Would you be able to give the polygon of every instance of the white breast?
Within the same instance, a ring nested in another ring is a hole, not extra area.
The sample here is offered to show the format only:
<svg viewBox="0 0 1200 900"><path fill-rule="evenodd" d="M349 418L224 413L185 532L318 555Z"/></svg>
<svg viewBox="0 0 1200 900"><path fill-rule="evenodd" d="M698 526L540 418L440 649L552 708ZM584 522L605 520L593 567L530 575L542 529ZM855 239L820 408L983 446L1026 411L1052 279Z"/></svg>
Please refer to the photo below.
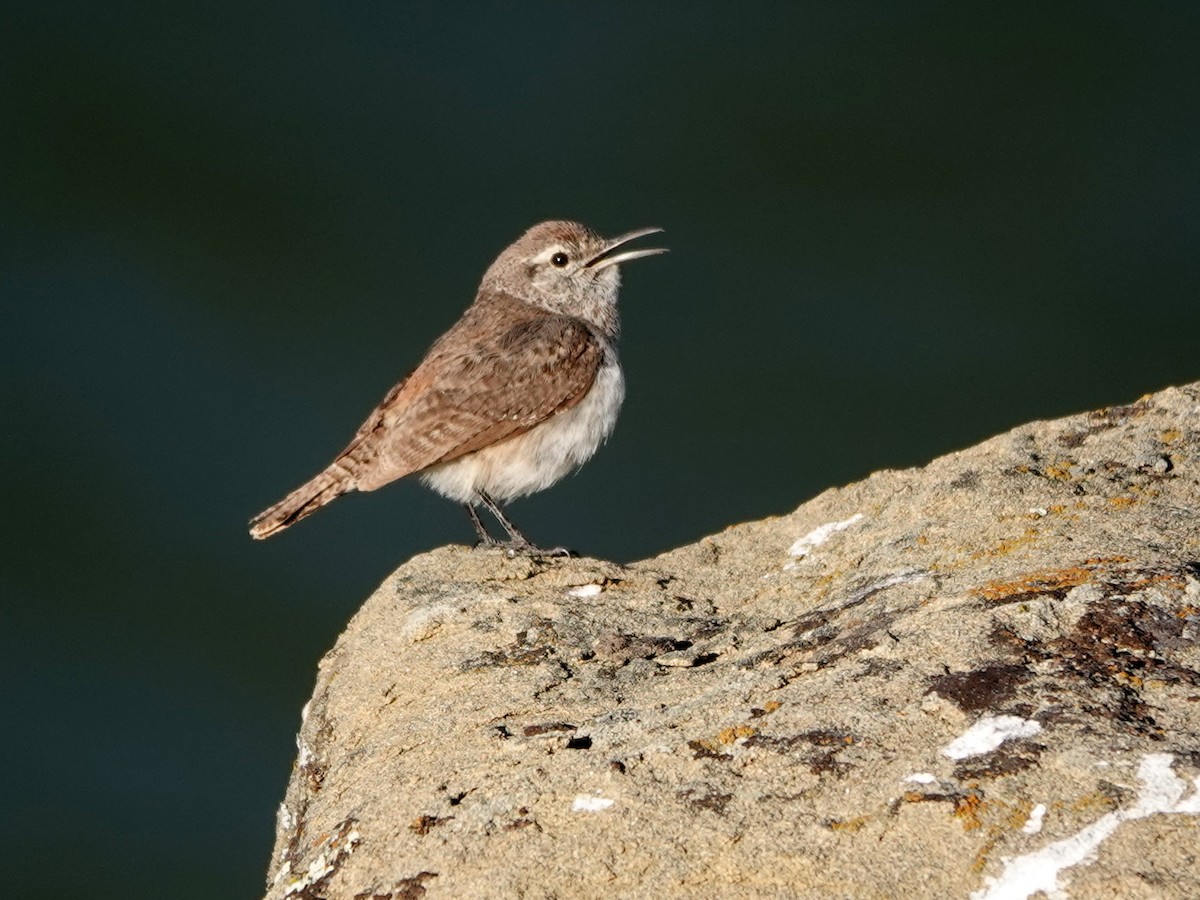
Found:
<svg viewBox="0 0 1200 900"><path fill-rule="evenodd" d="M548 488L587 461L613 431L624 396L624 379L614 351L606 355L588 395L572 409L559 413L522 435L449 462L424 470L420 476L423 482L445 497L464 503L474 503L482 490L501 503Z"/></svg>

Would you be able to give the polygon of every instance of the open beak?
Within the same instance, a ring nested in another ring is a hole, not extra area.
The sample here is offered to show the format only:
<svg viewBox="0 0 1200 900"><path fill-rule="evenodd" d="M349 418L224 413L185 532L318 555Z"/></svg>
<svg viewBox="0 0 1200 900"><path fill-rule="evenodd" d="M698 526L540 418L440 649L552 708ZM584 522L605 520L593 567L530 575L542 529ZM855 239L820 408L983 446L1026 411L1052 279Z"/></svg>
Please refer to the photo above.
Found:
<svg viewBox="0 0 1200 900"><path fill-rule="evenodd" d="M655 227L651 227L632 231L612 239L607 242L603 250L585 263L584 267L598 271L607 267L640 258L668 252L665 248L656 248L636 250L630 250L616 254L612 252L637 238L651 234L660 233L663 229Z"/></svg>

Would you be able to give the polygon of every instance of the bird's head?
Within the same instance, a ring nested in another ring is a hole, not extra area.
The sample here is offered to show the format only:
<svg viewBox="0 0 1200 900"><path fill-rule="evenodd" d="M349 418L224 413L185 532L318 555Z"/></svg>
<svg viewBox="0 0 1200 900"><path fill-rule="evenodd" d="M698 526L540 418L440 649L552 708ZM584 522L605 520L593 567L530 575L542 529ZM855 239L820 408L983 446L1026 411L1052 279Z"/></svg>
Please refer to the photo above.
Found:
<svg viewBox="0 0 1200 900"><path fill-rule="evenodd" d="M666 252L663 248L622 250L625 245L639 237L660 232L660 228L643 228L612 238L604 238L581 224L567 221L547 221L534 226L503 252L485 274L481 288L499 290L556 313L578 316L608 331L615 330L617 293L620 285L619 265L636 259Z"/></svg>

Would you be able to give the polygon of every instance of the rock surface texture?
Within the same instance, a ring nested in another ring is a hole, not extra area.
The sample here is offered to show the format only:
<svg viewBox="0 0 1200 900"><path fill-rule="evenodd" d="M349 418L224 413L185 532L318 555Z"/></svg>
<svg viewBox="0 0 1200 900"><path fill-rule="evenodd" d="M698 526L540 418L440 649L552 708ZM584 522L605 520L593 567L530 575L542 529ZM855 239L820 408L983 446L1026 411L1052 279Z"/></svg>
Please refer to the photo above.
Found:
<svg viewBox="0 0 1200 900"><path fill-rule="evenodd" d="M393 574L363 606L324 661L298 738L300 753L280 814L267 897L396 900L421 897L922 897L1023 898L1058 891L1080 898L1200 898L1200 384L1162 391L1125 406L1025 426L915 470L880 472L857 484L827 491L789 515L743 525L630 567L588 559L537 561L451 547L417 557Z"/></svg>

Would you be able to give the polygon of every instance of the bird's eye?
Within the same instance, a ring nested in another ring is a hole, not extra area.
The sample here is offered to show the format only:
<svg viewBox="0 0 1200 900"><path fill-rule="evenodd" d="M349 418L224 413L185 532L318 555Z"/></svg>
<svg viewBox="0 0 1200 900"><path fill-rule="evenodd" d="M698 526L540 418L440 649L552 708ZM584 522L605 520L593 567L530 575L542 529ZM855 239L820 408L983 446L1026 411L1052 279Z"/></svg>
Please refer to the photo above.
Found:
<svg viewBox="0 0 1200 900"><path fill-rule="evenodd" d="M559 252L553 255L550 260L553 266L561 268L565 267L569 260L567 253Z"/></svg>

